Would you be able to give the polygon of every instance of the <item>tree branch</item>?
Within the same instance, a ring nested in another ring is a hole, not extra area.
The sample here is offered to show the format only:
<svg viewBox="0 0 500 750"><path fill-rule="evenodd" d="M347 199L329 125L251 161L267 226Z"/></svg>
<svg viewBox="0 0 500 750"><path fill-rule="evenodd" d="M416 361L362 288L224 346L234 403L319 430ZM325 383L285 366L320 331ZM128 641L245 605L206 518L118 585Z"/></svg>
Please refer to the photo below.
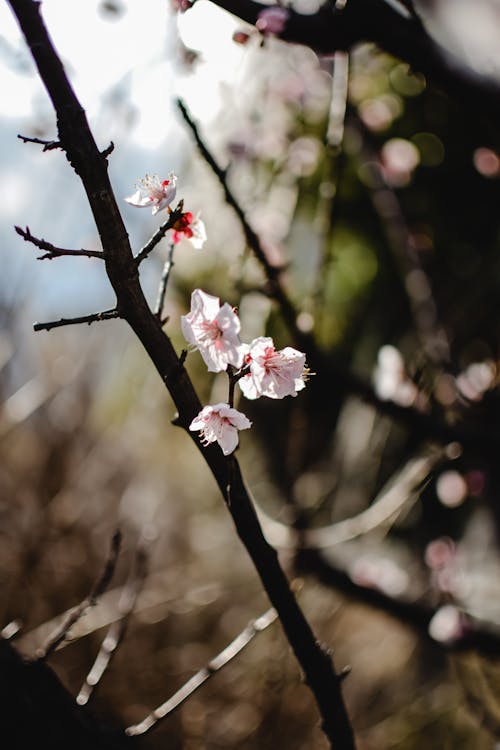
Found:
<svg viewBox="0 0 500 750"><path fill-rule="evenodd" d="M40 249L46 251L45 255L39 257L40 260L47 259L51 259L63 256L90 257L104 259L104 255L102 251L95 251L82 249L76 250L67 249L56 247L43 239L39 239L32 235L28 226L24 230L18 226L15 226L15 231L26 241L31 243Z"/></svg>
<svg viewBox="0 0 500 750"><path fill-rule="evenodd" d="M429 633L429 625L436 612L434 608L424 604L394 598L377 589L355 583L348 574L338 568L325 558L323 554L316 550L299 550L295 561L298 572L314 576L321 583L343 593L350 598L384 612L413 629L419 636L430 642L437 648L452 652L475 650L484 655L498 659L500 652L500 631L499 626L481 622L465 612L467 627L464 633L456 638L447 642L441 642L433 639Z"/></svg>
<svg viewBox="0 0 500 750"><path fill-rule="evenodd" d="M183 200L180 200L175 210L170 213L167 221L163 223L137 255L134 260L138 267L143 262L154 249L169 230L174 227L175 224L181 216L183 211Z"/></svg>
<svg viewBox="0 0 500 750"><path fill-rule="evenodd" d="M197 434L189 432L189 425L202 408L186 371L176 354L171 341L161 328L161 324L150 310L139 283L138 264L132 253L127 233L108 178L106 161L102 159L89 127L85 114L66 76L64 69L42 22L39 3L31 0L8 0L17 18L57 114L59 136L69 161L82 180L101 239L108 277L117 297L117 308L139 338L171 395L178 409L177 423L185 429L204 456L231 513L236 529L254 564L272 604L277 611L288 640L304 672L306 681L315 696L322 719L322 726L332 748L339 750L353 750L355 743L351 726L343 700L340 682L330 657L319 645L290 588L275 551L265 540L236 460L232 460L231 503L228 503L228 465L219 447L215 445L203 447Z"/></svg>
<svg viewBox="0 0 500 750"><path fill-rule="evenodd" d="M277 612L272 608L253 621L223 650L194 675L173 695L165 702L152 711L143 721L126 729L126 735L135 736L144 734L154 727L159 721L169 715L183 703L197 690L218 671L224 667L233 659L252 641L254 637L272 624L277 618Z"/></svg>
<svg viewBox="0 0 500 750"><path fill-rule="evenodd" d="M120 619L110 625L97 656L77 696L76 700L79 705L85 705L89 700L94 690L102 678L123 639L138 596L143 586L147 572L147 558L144 546L141 542L136 552L134 564L127 582L122 591L118 605Z"/></svg>
<svg viewBox="0 0 500 750"><path fill-rule="evenodd" d="M52 150L58 148L62 148L60 141L54 140L45 140L34 137L28 137L18 134L17 138L21 139L24 143L28 143L28 142L42 145L44 146L42 150L44 151Z"/></svg>
<svg viewBox="0 0 500 750"><path fill-rule="evenodd" d="M120 312L115 308L112 309L84 316L72 318L62 318L56 321L52 321L41 323L35 323L33 327L35 332L43 330L49 331L54 328L85 323L89 325L94 322L116 318L120 317Z"/></svg>

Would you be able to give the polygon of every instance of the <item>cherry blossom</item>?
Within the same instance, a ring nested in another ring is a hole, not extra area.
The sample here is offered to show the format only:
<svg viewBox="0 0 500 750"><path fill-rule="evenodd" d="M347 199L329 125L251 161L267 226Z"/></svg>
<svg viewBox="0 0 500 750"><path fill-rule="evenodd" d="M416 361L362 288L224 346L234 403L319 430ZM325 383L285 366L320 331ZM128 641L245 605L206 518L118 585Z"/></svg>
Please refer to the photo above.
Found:
<svg viewBox="0 0 500 750"><path fill-rule="evenodd" d="M238 381L241 389L248 399L255 399L264 396L275 399L281 399L288 395L294 396L305 387L304 375L306 371L305 366L305 354L290 347L277 351L271 338L267 337L259 337L252 342L244 359L251 370Z"/></svg>
<svg viewBox="0 0 500 750"><path fill-rule="evenodd" d="M158 175L147 175L137 182L137 191L130 196L125 198L126 202L135 207L152 207L152 214L155 215L161 210L168 207L175 197L176 193L176 187L177 177L172 171L165 180L161 181Z"/></svg>
<svg viewBox="0 0 500 750"><path fill-rule="evenodd" d="M191 309L189 314L181 317L181 326L184 337L193 347L199 350L210 372L219 372L227 369L229 364L239 368L243 363L245 349L239 340L240 323L239 318L229 304L225 302L221 307L219 298L208 294L199 289L195 289L191 296Z"/></svg>
<svg viewBox="0 0 500 750"><path fill-rule="evenodd" d="M258 16L256 24L257 29L262 33L280 35L284 30L290 14L288 9L278 6L272 6L261 11Z"/></svg>
<svg viewBox="0 0 500 750"><path fill-rule="evenodd" d="M206 233L205 226L198 214L195 218L191 212L184 212L173 227L172 238L173 243L177 244L184 238L188 239L195 249L201 249L207 238Z"/></svg>
<svg viewBox="0 0 500 750"><path fill-rule="evenodd" d="M217 403L219 404L205 406L197 416L191 423L189 427L190 431L199 431L202 441L205 446L216 441L220 446L225 456L228 455L234 451L237 446L239 441L238 434L238 430L249 429L252 424L244 414L231 407L226 403Z"/></svg>

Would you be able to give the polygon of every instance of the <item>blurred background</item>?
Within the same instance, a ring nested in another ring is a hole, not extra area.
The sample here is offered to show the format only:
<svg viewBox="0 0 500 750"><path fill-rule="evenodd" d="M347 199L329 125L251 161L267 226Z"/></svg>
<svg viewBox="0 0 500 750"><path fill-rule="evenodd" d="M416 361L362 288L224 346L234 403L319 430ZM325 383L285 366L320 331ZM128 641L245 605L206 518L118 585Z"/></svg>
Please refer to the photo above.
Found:
<svg viewBox="0 0 500 750"><path fill-rule="evenodd" d="M145 173L178 173L178 197L206 222L208 240L202 251L180 242L166 300L167 331L179 352L184 346L178 318L188 310L191 290L197 286L239 307L243 340L271 334L280 348L294 343L277 306L265 293L265 278L213 173L198 153L174 100L182 96L273 264L284 266L284 282L296 309L296 328L313 339L324 364L296 399L238 403L255 425L241 436L239 457L269 540L275 545L319 640L334 650L336 668L353 667L343 686L361 749L496 748L500 739L498 644L500 640L498 412L500 142L495 124L484 122L468 101L451 99L417 72L368 43L326 59L261 34L204 0L180 17L164 2L43 0L43 15L100 147L116 144L108 163L119 202ZM32 322L89 314L113 306L113 295L100 262L86 257L37 261L38 250L13 233L17 224L60 247L100 249L82 187L61 153L17 140L17 133L49 140L56 137L53 113L6 3L0 7L1 152L0 411L0 626L19 623L16 643L24 654L35 655L64 613L86 596L102 569L115 528L121 527L123 543L112 585L49 661L70 691L78 695L106 634L127 607L122 595L137 597L124 640L88 703L97 715L118 726L134 724L179 688L269 606L209 474L189 439L171 425L174 408L139 344L120 320L33 333ZM326 748L312 698L276 622L177 710L144 736L144 747L195 750L223 748L308 750ZM479 74L498 76L498 2L476 2L471 24L471 3L441 0L418 5L432 34ZM225 399L225 378L207 375L200 356L191 353L186 364L204 404ZM137 253L162 221L121 202L133 248ZM140 269L144 287L153 305L169 243L165 239ZM301 2L301 12L315 12L317 4ZM401 410L396 420L386 406L394 402Z"/></svg>

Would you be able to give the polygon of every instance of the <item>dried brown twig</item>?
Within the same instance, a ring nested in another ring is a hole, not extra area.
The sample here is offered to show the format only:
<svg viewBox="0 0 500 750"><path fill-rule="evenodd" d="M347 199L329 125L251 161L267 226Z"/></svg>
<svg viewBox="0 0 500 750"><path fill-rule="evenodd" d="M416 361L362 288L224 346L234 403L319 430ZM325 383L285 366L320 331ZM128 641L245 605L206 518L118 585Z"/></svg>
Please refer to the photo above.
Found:
<svg viewBox="0 0 500 750"><path fill-rule="evenodd" d="M143 720L139 723L128 727L125 732L130 736L135 736L144 734L154 727L160 720L168 716L183 703L198 689L217 672L224 667L233 659L252 641L254 637L272 624L278 616L275 610L271 608L258 618L252 621L227 647L211 660L182 686L178 691L166 701L155 709Z"/></svg>
<svg viewBox="0 0 500 750"><path fill-rule="evenodd" d="M83 599L78 606L71 610L61 624L49 637L46 643L40 650L37 656L39 660L43 661L57 649L58 645L68 637L71 628L86 612L91 607L95 606L100 596L108 587L114 573L121 545L122 535L118 529L114 534L112 539L110 552L103 571L101 575L96 582L88 596Z"/></svg>

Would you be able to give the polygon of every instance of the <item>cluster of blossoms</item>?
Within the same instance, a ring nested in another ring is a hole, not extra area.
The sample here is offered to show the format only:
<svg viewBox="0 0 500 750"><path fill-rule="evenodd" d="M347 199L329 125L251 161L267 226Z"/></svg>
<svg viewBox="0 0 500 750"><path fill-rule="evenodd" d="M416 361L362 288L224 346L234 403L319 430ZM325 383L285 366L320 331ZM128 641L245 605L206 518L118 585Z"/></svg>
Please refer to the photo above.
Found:
<svg viewBox="0 0 500 750"><path fill-rule="evenodd" d="M308 372L304 354L290 347L277 351L271 337L258 337L249 344L242 343L239 336L241 325L235 310L227 303L221 304L218 298L197 289L192 292L190 313L181 317L182 332L192 349L199 351L209 371L214 373L228 371L231 383L230 394L237 382L245 397L252 400L261 397L281 399L287 396L296 396L304 387ZM231 454L238 445L238 431L250 428L252 424L245 415L233 408L232 402L205 406L190 425L190 431L198 431L205 446L216 441L225 455ZM177 176L171 172L167 179L162 180L156 175L147 175L137 183L136 193L124 199L131 205L140 208L151 207L153 216L164 208L172 215L170 206L176 195ZM183 212L170 227L172 247L185 237L199 250L207 239L203 222L190 212Z"/></svg>
<svg viewBox="0 0 500 750"><path fill-rule="evenodd" d="M182 333L191 347L199 351L210 372L226 371L230 367L233 378L247 399L255 399L263 396L274 399L294 396L305 387L307 372L304 354L290 347L277 351L270 337L258 337L249 344L242 343L239 337L241 326L238 316L228 303L221 304L218 298L197 289L192 292L190 312L181 318ZM238 444L238 430L247 429L252 425L246 416L225 402L205 407L190 425L190 430L199 431L205 444L217 441L225 455L232 453Z"/></svg>
<svg viewBox="0 0 500 750"><path fill-rule="evenodd" d="M153 216L163 209L171 211L170 204L174 201L177 190L177 177L172 171L166 179L162 180L156 175L147 175L138 182L136 192L125 198L126 202L135 207L151 207ZM201 249L207 238L204 224L202 220L188 211L182 214L172 227L172 243L177 244L184 238L188 239L196 249Z"/></svg>

